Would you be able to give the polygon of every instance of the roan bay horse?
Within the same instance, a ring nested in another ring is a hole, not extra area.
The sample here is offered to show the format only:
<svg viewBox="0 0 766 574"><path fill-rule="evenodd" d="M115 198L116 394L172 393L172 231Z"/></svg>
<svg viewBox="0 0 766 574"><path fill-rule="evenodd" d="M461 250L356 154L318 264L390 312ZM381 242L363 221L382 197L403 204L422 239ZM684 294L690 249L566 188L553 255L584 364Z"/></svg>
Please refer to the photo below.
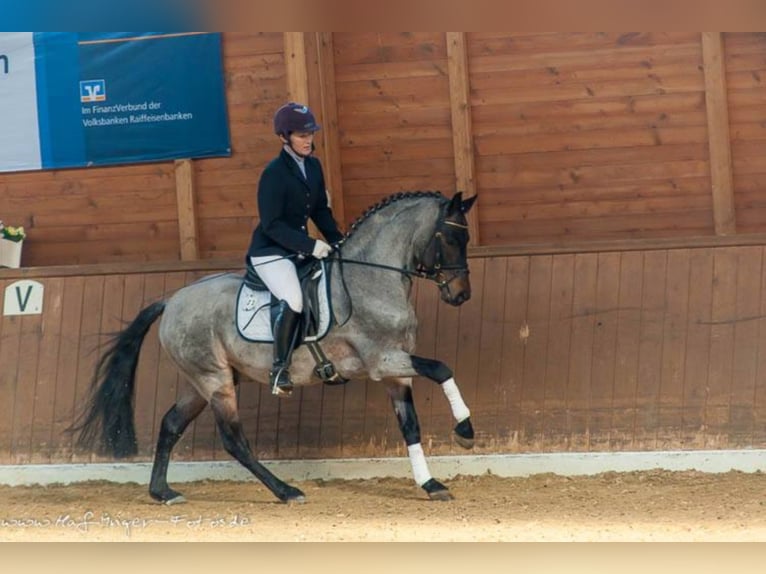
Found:
<svg viewBox="0 0 766 574"><path fill-rule="evenodd" d="M456 421L455 440L466 449L473 446L474 433L469 413L449 368L440 361L413 355L417 320L409 298L413 275L436 281L442 300L456 307L471 298L467 261L468 232L466 215L477 197L464 200L459 192L450 199L437 192L411 192L392 195L368 210L352 224L340 254L334 252L330 267L332 303L336 318L343 319L321 340L321 347L343 378L367 378L385 383L407 448L415 481L434 500L451 500L448 488L430 475L421 445L420 430L412 394L412 377L419 375L431 379L442 387ZM249 470L281 501L304 501L304 493L276 477L253 456L238 414L236 387L241 379L267 383L272 360L272 344L251 343L239 336L234 320L235 300L243 276L232 273L202 279L143 309L128 327L116 335L95 371L92 396L72 430L79 431L78 446L93 449L98 443L102 451L118 458L137 454L133 408L134 376L143 339L153 322L162 316L159 331L161 345L188 380L176 403L164 414L156 446L149 490L152 498L168 505L186 500L168 485L167 472L172 449L188 425L210 403L226 451ZM291 376L296 386L320 383L313 370L315 361L303 345L293 353Z"/></svg>

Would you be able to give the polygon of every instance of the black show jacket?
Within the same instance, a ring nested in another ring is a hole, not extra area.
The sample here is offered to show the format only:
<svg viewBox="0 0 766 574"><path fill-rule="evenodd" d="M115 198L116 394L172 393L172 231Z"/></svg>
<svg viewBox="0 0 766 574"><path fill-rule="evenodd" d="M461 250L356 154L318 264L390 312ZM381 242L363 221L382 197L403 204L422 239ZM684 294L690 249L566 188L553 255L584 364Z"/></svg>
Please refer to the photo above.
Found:
<svg viewBox="0 0 766 574"><path fill-rule="evenodd" d="M322 168L319 159L310 156L305 158L306 178L304 178L295 160L283 149L280 154L267 165L260 178L257 196L260 220L253 232L247 256L281 255L285 256L295 253L311 255L316 241L308 235L308 220L311 219L328 242L334 243L343 239L343 235L339 230L328 204Z"/></svg>

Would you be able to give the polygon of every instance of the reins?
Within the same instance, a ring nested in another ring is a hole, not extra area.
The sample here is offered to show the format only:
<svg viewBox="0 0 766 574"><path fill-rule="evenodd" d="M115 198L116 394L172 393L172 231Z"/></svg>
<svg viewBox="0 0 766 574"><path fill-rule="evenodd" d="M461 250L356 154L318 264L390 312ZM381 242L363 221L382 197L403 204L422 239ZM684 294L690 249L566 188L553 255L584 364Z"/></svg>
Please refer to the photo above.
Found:
<svg viewBox="0 0 766 574"><path fill-rule="evenodd" d="M397 272L403 275L421 278L427 278L427 275L424 271L414 270L372 262L352 259L342 257L333 253L329 257L332 261L336 261L341 264L348 263Z"/></svg>
<svg viewBox="0 0 766 574"><path fill-rule="evenodd" d="M455 227L468 231L468 225L459 222L446 220L444 210L431 241L427 247L425 253L433 248L433 258L429 268L421 261L413 269L369 261L347 258L342 256L340 244L327 258L329 263L337 262L343 289L346 294L350 307L348 316L342 323L336 320L337 325L342 326L349 320L353 313L353 306L343 269L344 264L358 265L398 273L409 278L419 278L434 281L440 290L449 289L450 283L460 277L466 276L470 273L466 261L450 264L444 264L444 244L445 226ZM417 192L413 194L399 194L387 199L369 210L358 220L353 224L351 234L360 222L392 202L405 198L426 196L441 197L438 193ZM304 258L298 254L292 254L281 257L281 259ZM448 279L444 275L445 270L453 272ZM263 262L257 265L264 265L271 263L277 259Z"/></svg>
<svg viewBox="0 0 766 574"><path fill-rule="evenodd" d="M331 261L336 261L340 263L342 268L342 263L348 263L377 268L397 272L407 276L428 279L436 282L439 286L448 284L449 282L440 282L434 278L439 270L443 270L466 269L462 266L457 265L451 266L444 266L437 264L433 270L417 269L414 270L372 262L352 259L341 257L336 250L327 257ZM289 254L251 266L256 267L269 264L280 260L287 259L300 258L300 254Z"/></svg>
<svg viewBox="0 0 766 574"><path fill-rule="evenodd" d="M447 225L467 229L467 226L456 222L443 220L434 235L435 245L435 261L430 269L425 267L421 264L415 269L410 269L373 262L346 258L340 254L340 247L330 254L329 259L338 262L340 276L344 291L349 302L349 316L342 322L335 321L340 327L349 320L353 313L353 302L350 296L343 271L343 264L347 263L380 269L399 273L409 278L414 277L433 281L440 289L449 288L449 284L459 277L470 274L467 265L456 264L450 265L443 265L442 240L443 234L440 226ZM451 271L457 271L448 279L438 279L444 270Z"/></svg>
<svg viewBox="0 0 766 574"><path fill-rule="evenodd" d="M409 269L372 262L365 261L346 258L340 256L330 255L330 260L339 262L342 270L342 264L347 263L393 271L409 277L413 277L425 279L433 281L440 287L447 286L454 279L462 275L468 274L468 270L465 266L459 265L435 265L433 269L427 270L423 268L413 269ZM437 274L443 270L455 270L464 272L462 273L457 273L448 280L437 280Z"/></svg>
<svg viewBox="0 0 766 574"><path fill-rule="evenodd" d="M334 251L330 256L331 259L341 262L341 268L343 263L349 263L398 272L409 277L414 277L426 279L433 281L441 288L447 286L453 280L458 277L469 273L467 265L453 264L455 265L445 265L441 262L443 257L441 239L443 235L442 230L437 230L433 238L437 240L435 249L436 249L435 261L431 269L427 269L421 264L415 269L410 269L366 261L345 258L341 256L339 250ZM440 281L436 278L442 270L460 271L446 281ZM467 225L451 221L443 220L440 225L447 225L463 229L467 229Z"/></svg>

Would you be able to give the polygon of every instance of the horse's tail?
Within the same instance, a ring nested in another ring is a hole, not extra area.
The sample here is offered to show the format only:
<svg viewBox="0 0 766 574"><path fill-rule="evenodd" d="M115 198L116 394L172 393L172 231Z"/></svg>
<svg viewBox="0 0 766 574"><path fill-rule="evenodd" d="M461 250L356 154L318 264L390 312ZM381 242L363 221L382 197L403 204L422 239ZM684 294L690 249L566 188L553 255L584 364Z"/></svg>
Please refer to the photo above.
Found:
<svg viewBox="0 0 766 574"><path fill-rule="evenodd" d="M100 451L118 458L128 457L137 454L137 442L135 432L133 399L135 374L141 346L146 334L151 326L164 311L165 301L158 301L142 310L128 327L114 336L107 349L98 362L93 378L91 396L79 418L69 430L79 433L76 445L81 448L92 450L99 439Z"/></svg>

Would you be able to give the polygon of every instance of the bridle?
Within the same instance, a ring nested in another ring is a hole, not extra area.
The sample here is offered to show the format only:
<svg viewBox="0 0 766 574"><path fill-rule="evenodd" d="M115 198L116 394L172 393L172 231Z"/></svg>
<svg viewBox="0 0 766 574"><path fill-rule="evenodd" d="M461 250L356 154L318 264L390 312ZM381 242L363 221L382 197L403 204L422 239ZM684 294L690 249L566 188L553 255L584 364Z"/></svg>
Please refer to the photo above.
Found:
<svg viewBox="0 0 766 574"><path fill-rule="evenodd" d="M469 276L467 261L450 264L444 264L444 226L452 226L467 230L467 225L442 219L424 251L426 254L433 248L434 258L432 263L429 267L420 261L414 269L410 269L377 263L346 258L342 256L338 250L334 251L329 257L330 261L338 261L341 280L344 290L348 296L348 289L343 271L343 265L347 263L397 272L405 276L426 279L435 282L441 292L449 294L449 284L458 277ZM349 296L349 314L343 322L336 321L338 325L342 325L349 320L353 312L353 304ZM445 279L445 270L454 272L449 278Z"/></svg>
<svg viewBox="0 0 766 574"><path fill-rule="evenodd" d="M449 284L456 278L469 275L469 270L466 261L449 264L444 264L444 230L445 226L450 226L468 230L468 226L460 223L443 219L440 223L435 232L433 237L426 248L424 253L428 253L432 247L434 251L434 261L430 267L425 266L423 263L419 263L416 269L418 276L435 282L440 289L448 288ZM455 271L448 279L444 279L444 271Z"/></svg>
<svg viewBox="0 0 766 574"><path fill-rule="evenodd" d="M434 282L441 290L448 289L451 282L457 278L469 275L469 269L466 261L449 264L444 264L444 226L452 226L467 230L469 226L456 222L442 219L424 252L428 253L432 248L434 252L434 259L430 266L420 261L414 269L410 269L371 262L345 258L336 251L330 257L332 261L337 261L341 264L348 263L394 271L409 277L423 278ZM447 280L444 271L455 271Z"/></svg>

